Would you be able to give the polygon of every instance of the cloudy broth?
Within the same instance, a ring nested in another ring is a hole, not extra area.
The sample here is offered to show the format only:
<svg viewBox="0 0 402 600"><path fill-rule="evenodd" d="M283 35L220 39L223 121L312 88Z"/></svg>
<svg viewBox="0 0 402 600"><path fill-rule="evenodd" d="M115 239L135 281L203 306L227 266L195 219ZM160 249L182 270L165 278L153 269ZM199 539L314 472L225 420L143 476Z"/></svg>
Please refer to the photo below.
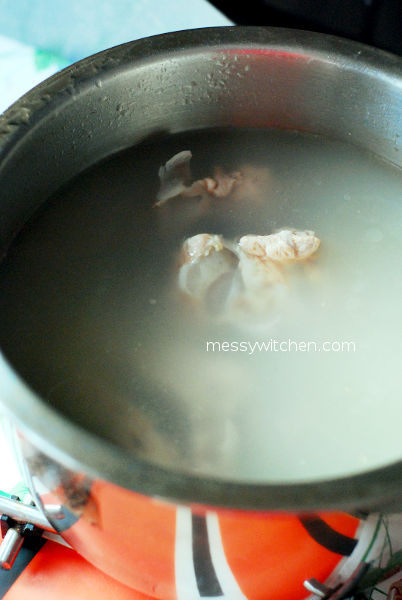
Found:
<svg viewBox="0 0 402 600"><path fill-rule="evenodd" d="M349 145L297 132L226 129L184 133L149 141L115 156L79 175L44 204L14 241L0 268L0 343L6 357L44 400L103 438L119 444L134 454L172 469L238 481L271 482L321 479L364 471L399 459L402 455L400 438L401 408L402 254L401 250L402 188L400 171ZM245 234L267 235L284 227L314 231L322 243L310 263L290 272L284 294L258 322L245 318L229 319L207 314L178 291L178 258L184 239L199 233L220 234L234 243ZM175 199L158 208L153 207L158 188L158 168L176 153L191 148L193 177L206 177L217 164L232 171L247 163L270 171L261 202L217 200L201 211L197 198Z"/></svg>

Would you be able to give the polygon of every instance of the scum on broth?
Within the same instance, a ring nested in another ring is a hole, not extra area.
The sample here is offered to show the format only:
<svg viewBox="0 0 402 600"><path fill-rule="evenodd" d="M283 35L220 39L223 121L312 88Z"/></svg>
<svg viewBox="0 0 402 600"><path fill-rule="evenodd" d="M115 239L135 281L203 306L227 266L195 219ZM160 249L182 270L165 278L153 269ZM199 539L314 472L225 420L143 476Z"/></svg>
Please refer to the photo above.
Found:
<svg viewBox="0 0 402 600"><path fill-rule="evenodd" d="M146 142L111 158L80 175L47 202L16 239L0 269L0 343L7 357L33 388L68 417L100 435L153 462L173 469L239 481L299 481L335 477L377 467L400 458L401 393L399 372L401 349L401 250L402 192L400 172L348 145L296 132L249 130L203 130ZM208 318L179 294L177 258L184 239L206 231L233 240L250 233L265 235L284 227L315 231L322 241L309 274L299 270L291 276L284 296L259 323ZM246 163L270 169L262 203L219 201L203 213L197 210L197 198L175 201L158 209L152 208L158 189L157 169L176 152L191 148L194 177L206 177L216 164L232 170ZM246 344L247 351L207 350L207 342ZM349 351L314 351L313 344L350 342ZM290 352L275 350L280 342L293 342ZM309 351L295 350L295 343L310 343ZM266 342L268 350L256 351L255 342Z"/></svg>

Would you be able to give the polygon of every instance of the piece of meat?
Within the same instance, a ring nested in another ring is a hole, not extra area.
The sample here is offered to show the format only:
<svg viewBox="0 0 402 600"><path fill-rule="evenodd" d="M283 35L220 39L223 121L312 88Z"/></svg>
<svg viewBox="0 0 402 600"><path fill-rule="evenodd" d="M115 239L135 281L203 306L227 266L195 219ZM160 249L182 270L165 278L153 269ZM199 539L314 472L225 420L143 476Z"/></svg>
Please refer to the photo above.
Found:
<svg viewBox="0 0 402 600"><path fill-rule="evenodd" d="M233 252L224 246L222 235L199 234L187 239L184 243L181 254L181 266L179 270L179 287L181 291L188 295L194 300L201 303L209 312L216 313L223 311L231 282L237 268L238 259Z"/></svg>
<svg viewBox="0 0 402 600"><path fill-rule="evenodd" d="M251 314L261 314L268 313L274 302L283 297L288 282L292 275L286 272L285 265L306 260L318 249L321 240L311 231L301 231L285 229L276 233L264 236L252 235L243 236L239 241L239 269L244 287L244 291L241 298L242 306Z"/></svg>
<svg viewBox="0 0 402 600"><path fill-rule="evenodd" d="M301 231L285 229L266 236L252 235L243 236L237 244L226 240L221 235L202 233L187 239L183 244L179 277L179 288L209 313L222 316L226 320L238 323L242 319L254 318L263 319L268 315L274 305L280 303L288 291L287 283L292 273L287 271L286 265L307 260L319 248L320 240L312 231Z"/></svg>
<svg viewBox="0 0 402 600"><path fill-rule="evenodd" d="M239 269L246 293L259 294L264 289L278 283L283 284L285 280L281 267L273 260L266 256L262 256L252 253L246 252L239 244Z"/></svg>
<svg viewBox="0 0 402 600"><path fill-rule="evenodd" d="M227 173L220 167L214 167L213 178L205 178L203 181L205 189L208 193L217 198L224 198L229 196L241 178L241 172Z"/></svg>
<svg viewBox="0 0 402 600"><path fill-rule="evenodd" d="M189 238L184 242L182 250L183 262L186 263L194 263L207 256L214 251L221 251L223 247L222 235L213 235L203 233L205 234L198 234Z"/></svg>
<svg viewBox="0 0 402 600"><path fill-rule="evenodd" d="M247 165L236 171L228 173L219 165L214 168L212 176L192 181L190 166L192 155L190 151L186 150L175 155L159 168L160 187L155 205L159 207L164 205L168 200L180 196L184 198L200 198L204 200L204 209L208 208L210 199L232 198L236 200L261 200L272 176L268 169Z"/></svg>
<svg viewBox="0 0 402 600"><path fill-rule="evenodd" d="M184 150L175 155L159 168L158 174L160 181L160 188L157 197L157 201L154 206L161 206L170 199L182 194L191 184L190 162L193 154L188 150Z"/></svg>
<svg viewBox="0 0 402 600"><path fill-rule="evenodd" d="M301 231L288 229L284 229L272 234L264 236L256 235L247 235L242 237L239 241L239 247L246 254L263 260L267 259L283 263L305 260L317 251L320 244L320 240L313 231Z"/></svg>

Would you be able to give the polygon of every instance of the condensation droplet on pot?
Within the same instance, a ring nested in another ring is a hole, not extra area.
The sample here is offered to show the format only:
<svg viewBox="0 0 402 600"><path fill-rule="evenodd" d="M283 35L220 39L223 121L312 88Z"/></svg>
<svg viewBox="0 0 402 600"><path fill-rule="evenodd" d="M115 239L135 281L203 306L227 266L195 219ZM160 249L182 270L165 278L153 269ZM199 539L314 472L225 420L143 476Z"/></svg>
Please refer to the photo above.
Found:
<svg viewBox="0 0 402 600"><path fill-rule="evenodd" d="M12 126L18 126L29 121L30 115L30 110L24 107L13 110L12 108L12 112L11 115L8 120L8 124Z"/></svg>

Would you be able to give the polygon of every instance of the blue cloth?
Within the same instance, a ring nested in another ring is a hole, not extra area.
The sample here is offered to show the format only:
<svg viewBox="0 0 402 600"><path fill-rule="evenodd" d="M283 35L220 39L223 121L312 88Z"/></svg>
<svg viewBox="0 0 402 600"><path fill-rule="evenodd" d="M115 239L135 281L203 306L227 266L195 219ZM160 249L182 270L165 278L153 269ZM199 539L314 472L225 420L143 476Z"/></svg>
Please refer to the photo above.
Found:
<svg viewBox="0 0 402 600"><path fill-rule="evenodd" d="M228 25L232 23L206 0L0 0L0 34L65 57L72 62L109 47L146 36L177 30L211 26Z"/></svg>
<svg viewBox="0 0 402 600"><path fill-rule="evenodd" d="M60 69L68 65L69 61L64 58L47 51L37 49L0 35L0 113L30 89Z"/></svg>
<svg viewBox="0 0 402 600"><path fill-rule="evenodd" d="M206 0L0 0L0 113L31 88L60 69L81 58L115 45L143 37L183 29L233 24Z"/></svg>

